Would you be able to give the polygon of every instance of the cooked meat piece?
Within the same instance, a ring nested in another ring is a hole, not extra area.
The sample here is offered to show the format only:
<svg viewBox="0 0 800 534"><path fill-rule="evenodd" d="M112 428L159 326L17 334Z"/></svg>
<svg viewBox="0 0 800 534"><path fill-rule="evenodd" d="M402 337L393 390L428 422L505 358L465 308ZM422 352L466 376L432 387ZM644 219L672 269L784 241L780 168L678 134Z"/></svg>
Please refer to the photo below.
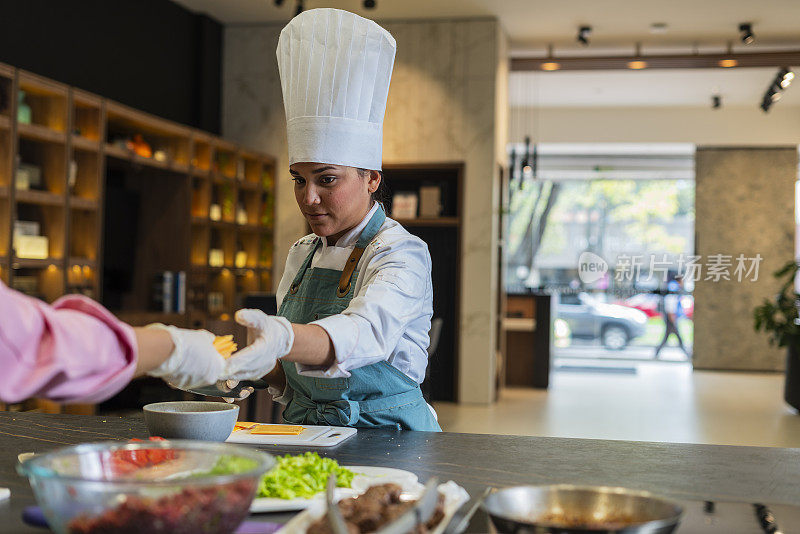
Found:
<svg viewBox="0 0 800 534"><path fill-rule="evenodd" d="M399 517L404 513L414 506L415 502L411 501L412 502L405 502L394 504L389 505L384 508L383 516L384 522L389 522L393 521Z"/></svg>
<svg viewBox="0 0 800 534"><path fill-rule="evenodd" d="M384 504L395 503L399 502L399 498L402 491L402 487L393 483L390 483L371 487L363 494L362 498L373 499Z"/></svg>
<svg viewBox="0 0 800 534"><path fill-rule="evenodd" d="M357 502L355 498L347 498L339 501L338 505L343 517L347 520L353 515Z"/></svg>
<svg viewBox="0 0 800 534"><path fill-rule="evenodd" d="M382 523L382 513L385 505L376 500L366 498L366 496L362 496L356 499L352 514L348 519L359 527L361 531L370 532L379 528Z"/></svg>
<svg viewBox="0 0 800 534"><path fill-rule="evenodd" d="M389 523L395 520L415 505L417 501L399 501L402 489L399 485L390 483L371 487L362 495L356 498L343 499L338 504L340 510L347 523L349 534L365 534L374 532ZM426 534L438 524L444 516L443 510L444 502L444 497L440 495L434 514L427 523L416 528L411 534ZM308 528L307 534L333 534L327 519L323 517Z"/></svg>
<svg viewBox="0 0 800 534"><path fill-rule="evenodd" d="M307 534L333 534L333 530L328 521L327 517L323 517L312 524L307 530ZM360 529L355 524L346 521L345 524L348 530L348 534L361 534Z"/></svg>

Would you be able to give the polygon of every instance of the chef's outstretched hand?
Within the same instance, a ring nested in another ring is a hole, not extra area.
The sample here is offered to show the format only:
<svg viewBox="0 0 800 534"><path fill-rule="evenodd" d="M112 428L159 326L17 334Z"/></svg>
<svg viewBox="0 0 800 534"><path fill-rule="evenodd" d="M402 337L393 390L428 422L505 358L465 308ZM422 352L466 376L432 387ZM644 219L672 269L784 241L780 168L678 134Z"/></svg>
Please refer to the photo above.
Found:
<svg viewBox="0 0 800 534"><path fill-rule="evenodd" d="M289 353L294 343L294 333L291 323L284 317L268 315L259 310L253 309L243 309L236 312L235 317L236 322L248 328L252 340L251 344L235 353L226 362L227 367L225 373L226 378L236 380L249 380L260 379L271 371L275 366L278 360Z"/></svg>
<svg viewBox="0 0 800 534"><path fill-rule="evenodd" d="M184 329L157 323L147 326L164 330L169 334L173 342L174 349L163 363L146 374L162 378L170 384L182 389L189 389L214 383L224 377L226 366L225 360L213 345L215 335L205 330L194 330Z"/></svg>

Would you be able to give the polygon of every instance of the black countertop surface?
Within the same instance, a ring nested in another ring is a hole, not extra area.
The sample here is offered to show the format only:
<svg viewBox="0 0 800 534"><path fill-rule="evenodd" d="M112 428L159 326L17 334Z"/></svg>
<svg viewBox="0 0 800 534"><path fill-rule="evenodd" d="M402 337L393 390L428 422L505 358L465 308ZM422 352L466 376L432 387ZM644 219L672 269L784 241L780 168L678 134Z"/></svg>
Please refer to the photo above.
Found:
<svg viewBox="0 0 800 534"><path fill-rule="evenodd" d="M619 486L650 491L679 499L711 500L800 505L800 449L725 446L492 435L375 430L359 430L356 436L333 448L315 449L322 455L337 459L341 464L386 466L413 471L424 482L429 476L437 476L441 481L454 480L475 497L487 486L499 487L522 484L564 483ZM64 446L93 441L140 439L148 436L142 417L125 418L0 412L0 487L11 488L11 500L0 503L0 532L43 532L24 525L20 519L23 507L36 504L27 480L16 473L17 454L25 452L40 453ZM258 448L274 454L303 452L306 448L269 446ZM252 515L255 520L285 522L291 515ZM478 532L483 528L474 526L469 530Z"/></svg>

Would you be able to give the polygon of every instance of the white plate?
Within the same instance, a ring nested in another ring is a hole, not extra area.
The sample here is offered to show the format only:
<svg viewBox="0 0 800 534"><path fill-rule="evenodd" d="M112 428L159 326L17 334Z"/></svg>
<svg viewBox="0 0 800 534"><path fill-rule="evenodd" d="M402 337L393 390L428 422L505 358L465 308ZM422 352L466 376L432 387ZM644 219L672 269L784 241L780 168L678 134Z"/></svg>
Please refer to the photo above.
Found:
<svg viewBox="0 0 800 534"><path fill-rule="evenodd" d="M430 534L441 534L460 507L469 500L469 494L452 480L438 486L440 493L444 495L444 518ZM324 499L315 499L310 507L291 519L277 534L305 534L310 526L325 513L326 505ZM407 497L418 498L425 487L418 483L418 488L412 492L408 492Z"/></svg>
<svg viewBox="0 0 800 534"><path fill-rule="evenodd" d="M388 483L396 483L402 487L404 493L414 494L424 487L418 481L418 477L413 473L403 470L384 467L362 466L343 466L355 473L352 483L350 488L337 488L336 493L337 499L355 496L367 490L370 486ZM322 492L314 496L307 498L286 499L272 498L255 498L250 508L250 513L262 513L296 511L307 509L315 502L324 503L326 495Z"/></svg>

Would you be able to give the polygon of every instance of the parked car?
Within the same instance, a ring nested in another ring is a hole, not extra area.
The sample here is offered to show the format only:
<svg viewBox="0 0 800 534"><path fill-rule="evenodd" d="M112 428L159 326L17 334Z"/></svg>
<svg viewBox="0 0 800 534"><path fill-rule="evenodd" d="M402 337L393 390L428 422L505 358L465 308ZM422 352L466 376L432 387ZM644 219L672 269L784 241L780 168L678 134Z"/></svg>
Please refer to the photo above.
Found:
<svg viewBox="0 0 800 534"><path fill-rule="evenodd" d="M586 293L562 294L557 307L557 318L565 320L568 325L573 338L590 339L599 339L604 347L611 350L622 350L634 339L644 334L648 317L644 312L627 306L604 303Z"/></svg>
<svg viewBox="0 0 800 534"><path fill-rule="evenodd" d="M637 309L644 312L649 317L659 317L661 314L659 310L661 296L653 293L639 293L617 303L621 305ZM683 315L690 319L693 319L693 313L694 303L692 295L684 294L680 299Z"/></svg>

